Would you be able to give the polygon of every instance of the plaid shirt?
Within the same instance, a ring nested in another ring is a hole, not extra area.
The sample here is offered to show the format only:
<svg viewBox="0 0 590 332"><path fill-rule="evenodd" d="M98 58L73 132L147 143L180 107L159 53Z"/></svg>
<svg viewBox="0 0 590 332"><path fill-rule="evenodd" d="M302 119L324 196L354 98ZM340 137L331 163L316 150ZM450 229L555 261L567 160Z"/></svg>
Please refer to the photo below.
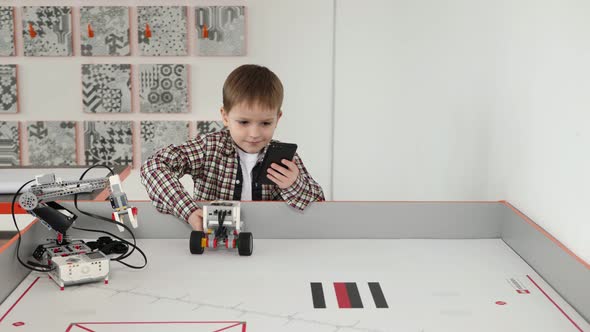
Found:
<svg viewBox="0 0 590 332"><path fill-rule="evenodd" d="M141 182L146 188L149 196L157 210L163 213L172 214L186 221L191 214L199 208L195 201L233 200L238 181L239 157L236 146L227 128L219 132L197 137L177 146L171 145L160 150L149 158L141 167ZM289 188L281 189L276 185L270 185L262 184L262 200L286 201L289 205L300 210L304 210L310 202L325 200L322 188L313 179L304 166L299 156L295 154L294 161L301 172L295 182ZM185 190L179 179L187 174L191 176L194 182L194 198ZM265 147L263 154L267 151Z"/></svg>

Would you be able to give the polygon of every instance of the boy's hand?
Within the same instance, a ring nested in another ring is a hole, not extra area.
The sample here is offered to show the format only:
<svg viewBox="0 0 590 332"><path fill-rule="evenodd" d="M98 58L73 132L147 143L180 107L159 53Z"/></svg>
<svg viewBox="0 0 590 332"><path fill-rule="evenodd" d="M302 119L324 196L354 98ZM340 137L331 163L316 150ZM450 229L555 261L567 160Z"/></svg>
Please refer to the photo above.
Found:
<svg viewBox="0 0 590 332"><path fill-rule="evenodd" d="M203 213L202 209L198 209L192 213L188 218L188 222L195 231L203 231Z"/></svg>
<svg viewBox="0 0 590 332"><path fill-rule="evenodd" d="M299 173L299 169L295 163L286 159L282 159L281 162L288 167L286 168L276 163L272 163L270 168L266 171L268 172L267 177L276 184L279 188L284 189L288 188L295 182L298 177Z"/></svg>

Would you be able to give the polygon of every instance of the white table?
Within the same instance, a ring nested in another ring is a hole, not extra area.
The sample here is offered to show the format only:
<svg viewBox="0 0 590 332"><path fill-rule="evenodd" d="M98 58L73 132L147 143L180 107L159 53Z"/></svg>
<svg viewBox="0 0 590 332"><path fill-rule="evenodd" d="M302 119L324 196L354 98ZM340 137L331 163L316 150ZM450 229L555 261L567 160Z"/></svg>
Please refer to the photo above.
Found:
<svg viewBox="0 0 590 332"><path fill-rule="evenodd" d="M414 331L435 332L480 331L589 331L590 327L555 291L500 239L478 240L255 240L254 254L250 257L239 257L237 252L220 249L205 252L203 256L189 255L188 240L140 240L140 246L148 254L149 264L145 270L133 270L112 262L109 284L97 283L67 287L63 292L45 275L34 272L27 277L0 307L0 331L306 331ZM334 282L356 283L364 308L339 308L334 288ZM379 282L389 308L376 308L367 282ZM314 309L310 282L322 282L326 309ZM518 293L515 282L530 293Z"/></svg>

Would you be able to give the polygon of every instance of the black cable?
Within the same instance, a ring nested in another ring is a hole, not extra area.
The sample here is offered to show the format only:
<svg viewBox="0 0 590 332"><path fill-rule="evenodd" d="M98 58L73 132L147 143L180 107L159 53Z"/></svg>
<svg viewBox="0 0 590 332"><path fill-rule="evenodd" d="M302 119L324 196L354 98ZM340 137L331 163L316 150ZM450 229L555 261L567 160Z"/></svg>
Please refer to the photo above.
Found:
<svg viewBox="0 0 590 332"><path fill-rule="evenodd" d="M111 260L118 261L122 264L132 268L144 268L147 264L147 259L144 253L138 248L136 244L136 240L133 232L126 226L122 223L118 223L111 220L107 218L83 211L78 208L77 201L77 194L75 194L74 197L75 208L81 213L88 216L111 223L116 225L120 225L126 229L131 235L133 239L133 244L132 244L125 240L110 233L102 231L89 229L85 229L77 228L83 230L94 232L101 232L112 236L132 246L132 250L131 251L116 258ZM141 267L137 267L129 265L126 263L121 262L121 260L127 258L133 253L136 248L144 258L145 264ZM103 167L108 169L114 175L113 170L107 166L102 164L100 165L96 165L89 168L81 175L80 180L82 180L88 171L94 168L99 167Z"/></svg>
<svg viewBox="0 0 590 332"><path fill-rule="evenodd" d="M218 227L215 233L215 237L218 238L219 238L220 235L225 234L226 234L225 229L225 228L223 225L226 216L228 211L226 210L222 210L224 211L220 211L218 215Z"/></svg>
<svg viewBox="0 0 590 332"><path fill-rule="evenodd" d="M123 254L118 257L111 259L112 261L116 261L130 268L136 269L140 269L144 268L147 264L147 258L143 251L136 245L136 239L131 229L122 223L118 223L111 220L102 216L96 215L79 209L77 199L79 194L74 194L74 205L77 211L81 213L90 217L108 222L124 228L131 234L134 243L130 243L130 242L109 232L99 230L74 227L72 228L84 231L93 232L104 233L116 238L122 242L132 247L131 251ZM122 261L124 259L128 257L133 253L136 248L144 259L145 263L141 266L137 266L131 265ZM79 180L82 180L89 170L98 167L103 167L109 169L110 173L114 175L114 173L112 169L105 165L96 165L87 169L81 176Z"/></svg>
<svg viewBox="0 0 590 332"><path fill-rule="evenodd" d="M92 229L88 229L76 227L72 227L72 228L84 231L102 233L109 235L132 247L132 251L122 254L121 256L111 259L131 268L137 269L141 269L147 265L147 258L143 251L136 245L136 239L131 229L127 226L121 223L118 223L111 220L102 216L97 215L80 210L77 205L77 201L75 198L75 206L78 211L83 214L91 217L97 219L119 226L121 226L127 230L131 235L133 239L133 243L130 242L120 237L106 231ZM132 254L135 249L137 249L144 259L145 263L141 266L134 266L121 261L128 257Z"/></svg>
<svg viewBox="0 0 590 332"><path fill-rule="evenodd" d="M225 241L227 241L227 227L226 226L221 225L223 226L222 233L223 234L223 237ZM228 210L225 210L223 211L224 213L223 213L223 221L222 221L222 225L225 220L225 218L226 218L227 214L230 212Z"/></svg>
<svg viewBox="0 0 590 332"><path fill-rule="evenodd" d="M34 271L41 272L49 272L55 270L56 266L50 267L51 266L36 263L32 264L34 262L28 262L29 264L40 267L44 269L39 269L35 267L28 265L22 261L19 255L20 248L21 242L21 233L16 221L15 212L15 207L16 199L22 189L30 183L36 180L30 180L21 186L17 191L13 197L11 208L11 213L14 224L17 230L18 238L16 254L18 260L20 264L29 269Z"/></svg>
<svg viewBox="0 0 590 332"><path fill-rule="evenodd" d="M82 180L85 175L91 170L97 167L103 167L109 170L110 174L114 176L115 174L113 170L109 167L105 165L101 164L97 164L99 165L95 165L86 169L86 171L81 175L80 180Z"/></svg>
<svg viewBox="0 0 590 332"><path fill-rule="evenodd" d="M78 230L92 232L103 233L111 236L115 238L129 246L137 248L138 252L143 256L145 263L141 266L135 266L124 262L121 260L127 258L130 254L124 254L118 257L111 259L111 261L116 261L130 268L136 269L140 269L144 268L147 264L147 258L143 251L140 248L124 239L106 231L97 230L93 229L88 229L76 227L71 227ZM84 211L79 211L82 213Z"/></svg>
<svg viewBox="0 0 590 332"><path fill-rule="evenodd" d="M85 215L117 225L120 225L107 218L83 211L78 208L77 201L78 194L74 194L74 200L75 208L81 213ZM118 261L126 258L130 256L134 251L137 247L135 238L133 232L127 227L122 223L119 224L127 229L130 233L133 239L132 250L129 252L122 255L112 260ZM99 167L103 167L108 169L113 176L114 174L113 170L107 166L102 164L101 164L90 167L86 170L81 176L79 180L83 179L87 172L94 168ZM145 259L146 262L143 266L147 265L147 259ZM87 231L92 231L91 229ZM143 252L142 253L143 256ZM144 257L145 258L145 254Z"/></svg>

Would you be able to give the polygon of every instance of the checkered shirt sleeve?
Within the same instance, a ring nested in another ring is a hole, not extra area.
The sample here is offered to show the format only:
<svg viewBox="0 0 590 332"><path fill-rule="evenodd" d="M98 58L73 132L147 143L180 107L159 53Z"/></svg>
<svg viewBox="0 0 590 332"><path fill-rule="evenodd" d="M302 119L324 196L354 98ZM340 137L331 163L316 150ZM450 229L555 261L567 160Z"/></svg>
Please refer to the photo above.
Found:
<svg viewBox="0 0 590 332"><path fill-rule="evenodd" d="M201 169L205 151L203 140L199 137L178 146L171 145L158 151L145 162L141 168L141 182L146 187L148 195L152 201L157 210L163 213L172 214L181 219L187 221L189 216L199 208L195 201L178 180L186 174L193 174L197 172Z"/></svg>

